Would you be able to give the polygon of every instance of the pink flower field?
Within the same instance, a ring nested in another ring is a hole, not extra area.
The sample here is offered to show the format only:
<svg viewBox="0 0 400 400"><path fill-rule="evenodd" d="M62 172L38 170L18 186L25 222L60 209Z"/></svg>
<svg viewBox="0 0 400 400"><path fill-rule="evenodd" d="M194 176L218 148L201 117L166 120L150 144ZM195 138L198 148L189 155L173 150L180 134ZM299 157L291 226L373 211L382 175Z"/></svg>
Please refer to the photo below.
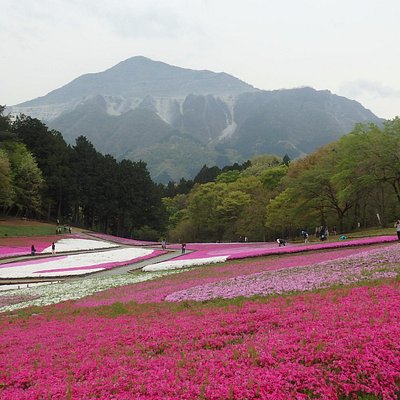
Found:
<svg viewBox="0 0 400 400"><path fill-rule="evenodd" d="M242 258L186 270L153 280L109 289L78 300L72 300L48 306L0 314L0 400L79 399L123 400L138 399L249 399L399 400L400 396L400 283L399 279L400 245L378 240L366 247L322 248L289 254L270 254L266 257ZM227 251L210 244L206 252ZM230 253L238 246L228 246ZM187 256L197 257L195 251Z"/></svg>
<svg viewBox="0 0 400 400"><path fill-rule="evenodd" d="M92 232L88 235L102 240L105 240L121 244L134 245L140 246L151 245L160 245L160 243L151 241L145 241L133 239L119 237L112 235L100 233Z"/></svg>
<svg viewBox="0 0 400 400"><path fill-rule="evenodd" d="M150 281L139 283L134 286L129 286L116 288L101 292L82 300L78 300L77 305L88 307L104 305L109 305L116 301L121 302L135 301L139 303L156 302L164 301L167 296L171 296L175 293L183 290L190 289L196 290L197 287L224 281L230 278L234 279L243 279L247 276L265 271L284 270L290 268L312 265L321 262L334 260L358 254L366 250L363 248L357 248L353 248L338 249L315 253L310 252L297 254L271 256L264 258L254 258L247 260L237 260L221 264L213 264L203 267L194 269L175 275L165 277L160 280Z"/></svg>
<svg viewBox="0 0 400 400"><path fill-rule="evenodd" d="M107 307L72 313L67 308L46 308L41 314L22 318L8 318L3 315L0 333L2 338L0 354L0 398L9 400L58 399L288 399L398 399L400 379L400 319L398 307L400 300L400 288L398 282L383 285L334 290L295 296L274 298L265 301L203 305L194 303L183 307L169 303L139 307L132 303L124 306L119 303Z"/></svg>
<svg viewBox="0 0 400 400"><path fill-rule="evenodd" d="M383 248L363 251L349 255L345 257L294 268L284 268L256 274L239 276L217 282L194 286L188 289L170 294L164 300L175 301L189 300L202 301L220 297L225 298L232 298L241 296L250 297L256 295L280 294L295 291L303 291L317 289L335 285L346 285L365 280L396 277L400 275L400 251L396 245Z"/></svg>
<svg viewBox="0 0 400 400"><path fill-rule="evenodd" d="M143 270L148 271L155 271L182 268L213 263L218 263L231 260L273 255L292 254L315 251L343 248L348 248L368 245L389 243L397 241L397 236L380 236L376 237L370 237L340 241L326 242L307 244L290 243L286 246L279 247L276 242L250 243L188 243L186 248L188 252L171 260L154 264L147 265ZM168 247L176 250L180 249L180 245L175 244Z"/></svg>
<svg viewBox="0 0 400 400"><path fill-rule="evenodd" d="M44 249L49 247L53 242L57 242L61 237L58 235L52 235L50 236L37 236L33 238L29 237L20 237L0 238L0 258L16 256L25 255L29 255L31 250L31 246L33 243L38 253L41 253ZM76 238L81 236L75 235L62 235L63 238Z"/></svg>

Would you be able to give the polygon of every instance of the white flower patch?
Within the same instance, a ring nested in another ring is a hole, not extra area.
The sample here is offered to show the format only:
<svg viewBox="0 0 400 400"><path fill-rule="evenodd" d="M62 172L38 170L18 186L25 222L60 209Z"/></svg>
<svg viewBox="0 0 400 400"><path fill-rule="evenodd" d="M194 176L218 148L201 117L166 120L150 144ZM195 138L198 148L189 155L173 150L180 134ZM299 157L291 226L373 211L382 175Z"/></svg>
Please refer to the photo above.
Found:
<svg viewBox="0 0 400 400"><path fill-rule="evenodd" d="M119 249L100 252L79 254L50 258L43 260L32 260L24 262L6 264L0 267L0 278L46 277L53 276L77 275L99 271L104 269L111 263L126 262L152 253L154 250L138 248L123 248Z"/></svg>
<svg viewBox="0 0 400 400"><path fill-rule="evenodd" d="M12 291L12 290L16 289L33 288L39 286L45 285L52 284L52 282L37 282L35 283L24 283L5 285L0 285L0 292Z"/></svg>
<svg viewBox="0 0 400 400"><path fill-rule="evenodd" d="M175 274L181 271L160 271L162 272L146 273L146 274L139 272L135 274L129 274L95 278L81 279L69 282L54 283L42 286L38 286L21 289L10 290L4 292L0 292L0 301L2 296L39 296L38 298L0 307L0 312L11 311L30 306L44 306L68 300L76 300L110 288L152 280L166 275Z"/></svg>
<svg viewBox="0 0 400 400"><path fill-rule="evenodd" d="M154 271L158 271L178 269L209 264L215 263L219 263L227 261L228 255L224 256L192 259L185 259L166 261L154 264L150 264L142 268L142 270L147 272Z"/></svg>
<svg viewBox="0 0 400 400"><path fill-rule="evenodd" d="M113 243L104 241L96 240L84 239L64 238L54 243L56 247L56 252L66 252L71 251L90 250L101 249L108 248L117 247L120 245ZM42 253L51 253L53 247L49 246L42 251Z"/></svg>

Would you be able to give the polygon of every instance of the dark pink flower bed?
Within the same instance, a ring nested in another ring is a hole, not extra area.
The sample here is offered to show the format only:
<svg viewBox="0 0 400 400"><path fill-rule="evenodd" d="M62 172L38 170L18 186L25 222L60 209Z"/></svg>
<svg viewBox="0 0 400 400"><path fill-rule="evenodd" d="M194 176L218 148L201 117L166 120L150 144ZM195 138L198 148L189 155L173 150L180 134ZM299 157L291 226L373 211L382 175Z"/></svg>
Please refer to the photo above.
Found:
<svg viewBox="0 0 400 400"><path fill-rule="evenodd" d="M89 235L88 233L88 237L93 237L107 241L116 242L114 243L122 244L138 246L155 245L161 245L160 243L152 241L143 241L134 239L124 238L107 234L92 232L91 231Z"/></svg>
<svg viewBox="0 0 400 400"><path fill-rule="evenodd" d="M398 241L397 236L379 236L375 237L369 237L357 239L349 239L341 241L329 242L324 242L309 244L292 244L290 243L286 246L279 247L277 243L273 242L259 243L188 243L186 249L191 252L179 256L179 260L186 259L197 259L221 256L228 256L229 260L253 257L257 257L275 254L289 254L328 249L342 248L391 242ZM170 248L179 249L180 245L171 245Z"/></svg>
<svg viewBox="0 0 400 400"><path fill-rule="evenodd" d="M61 239L66 238L82 238L82 236L78 234L70 234L66 235L52 235L46 236L24 237L20 237L0 238L0 258L24 255L29 255L31 252L31 247L32 243L35 247L38 254L50 246L51 246L52 242L56 242Z"/></svg>
<svg viewBox="0 0 400 400"><path fill-rule="evenodd" d="M55 307L49 307L40 315L22 318L8 318L3 315L0 327L1 342L0 353L0 399L8 400L69 399L100 399L105 400L158 399L269 399L273 400L296 399L398 399L400 392L400 283L394 282L386 285L331 290L318 293L276 298L263 302L247 301L240 305L225 303L225 307L193 305L186 309L170 303L148 305L145 311L134 304L123 306L119 304L77 315L75 309L70 312L66 304L57 315Z"/></svg>

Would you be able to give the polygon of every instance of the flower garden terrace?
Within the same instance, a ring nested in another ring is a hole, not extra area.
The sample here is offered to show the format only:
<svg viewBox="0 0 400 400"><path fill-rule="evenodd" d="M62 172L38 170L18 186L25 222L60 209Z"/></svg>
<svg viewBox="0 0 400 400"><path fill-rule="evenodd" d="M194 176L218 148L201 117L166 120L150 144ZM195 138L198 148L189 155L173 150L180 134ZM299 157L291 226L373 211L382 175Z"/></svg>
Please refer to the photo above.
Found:
<svg viewBox="0 0 400 400"><path fill-rule="evenodd" d="M37 299L23 300L21 304L32 306L18 311L18 303L2 307L1 324L2 346L0 350L0 399L76 398L123 399L135 398L164 399L397 399L399 395L400 372L399 355L400 319L398 307L400 298L399 277L400 254L398 245L381 241L366 247L354 246L290 254L232 260L190 268L129 274L130 281L122 281L122 277L88 278L83 281L32 288L31 292L18 291L20 296L37 295ZM90 281L95 285L104 280L101 290L83 290L75 300L65 301L61 291L54 295L56 304L44 307L47 288L64 288L67 293L80 291L79 286ZM118 281L114 288L106 290L111 281ZM184 256L189 260L196 256L194 252ZM208 245L215 252L217 246Z"/></svg>
<svg viewBox="0 0 400 400"><path fill-rule="evenodd" d="M69 299L76 299L112 287L152 280L165 275L178 273L180 269L184 271L189 267L251 257L259 260L250 266L248 262L245 268L232 268L230 264L218 268L211 282L230 276L239 276L262 271L270 268L281 269L280 265L300 266L348 255L358 251L358 245L380 246L393 241L395 237L385 236L352 240L341 242L322 243L311 245L291 245L280 248L274 243L265 243L199 244L188 244L188 253L182 254L172 250L172 260L154 263L155 257L164 252L154 247L138 246L138 241L133 241L134 246L125 248L129 240L110 236L100 235L102 240L96 241L79 238L64 238L56 242L56 250L99 249L88 253L70 255L67 250L65 254L50 255L51 241L55 238L49 238L38 246L41 250L41 258L34 257L29 260L3 264L0 268L0 273L4 278L17 277L27 277L25 282L32 282L32 279L53 280L68 279L68 284L31 288L21 291L8 290L0 295L0 303L6 310L33 305L43 305ZM147 265L143 269L145 273L139 271L133 274L123 274L120 267L126 264L125 270L140 268L140 261ZM274 258L284 254L305 254L300 257L286 258L284 264ZM115 277L107 277L100 271L114 271ZM258 259L262 254L270 258L263 260ZM89 277L84 280L76 278L83 275ZM123 243L124 248L118 248L118 242ZM205 270L205 273L212 270L209 265ZM13 289L8 284L4 289ZM169 248L179 247L170 244ZM313 254L312 250L317 250L317 254ZM107 242L103 239L112 240Z"/></svg>

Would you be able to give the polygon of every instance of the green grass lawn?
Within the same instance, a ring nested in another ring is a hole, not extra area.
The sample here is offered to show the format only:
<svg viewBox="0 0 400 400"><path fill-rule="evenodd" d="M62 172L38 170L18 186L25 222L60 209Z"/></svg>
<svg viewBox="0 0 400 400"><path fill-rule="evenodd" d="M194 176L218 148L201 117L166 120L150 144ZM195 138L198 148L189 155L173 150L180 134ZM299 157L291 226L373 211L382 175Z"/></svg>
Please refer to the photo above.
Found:
<svg viewBox="0 0 400 400"><path fill-rule="evenodd" d="M42 224L36 225L10 225L0 224L0 237L26 236L33 236L50 235L55 234L55 226L53 225Z"/></svg>
<svg viewBox="0 0 400 400"><path fill-rule="evenodd" d="M374 236L392 235L396 235L395 229L394 227L386 228L376 227L356 230L344 235L352 238L356 238Z"/></svg>

